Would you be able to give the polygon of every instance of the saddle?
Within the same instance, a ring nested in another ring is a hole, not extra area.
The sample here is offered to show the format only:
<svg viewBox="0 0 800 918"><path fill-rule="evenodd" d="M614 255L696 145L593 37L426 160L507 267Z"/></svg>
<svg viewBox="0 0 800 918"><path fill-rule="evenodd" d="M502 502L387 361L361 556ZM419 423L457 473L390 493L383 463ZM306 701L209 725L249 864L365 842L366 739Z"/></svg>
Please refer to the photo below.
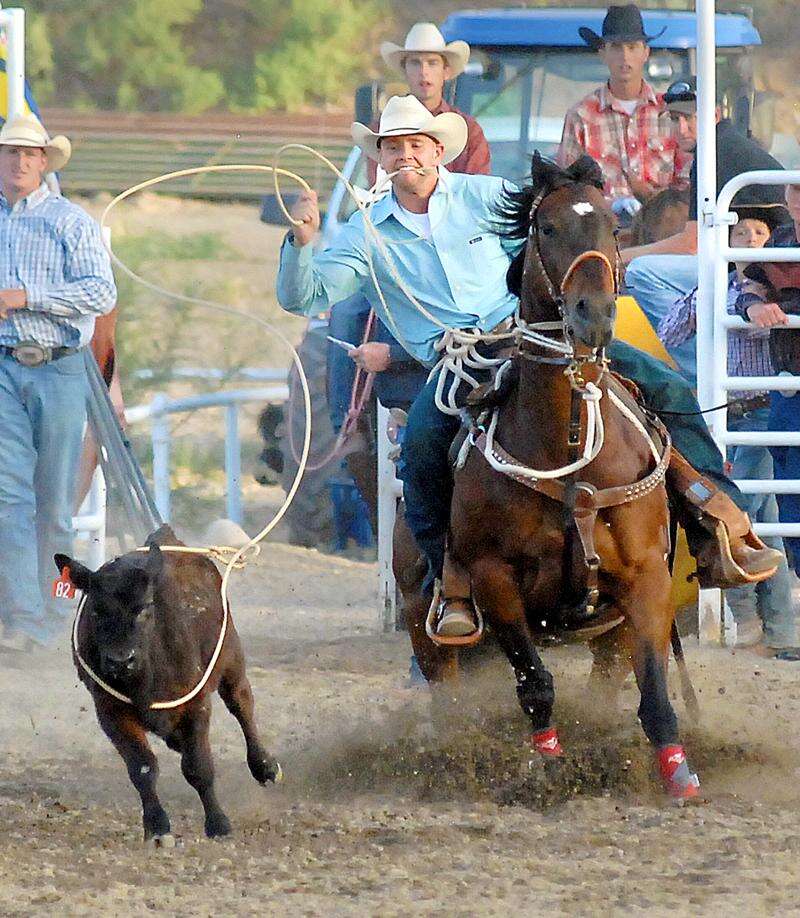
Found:
<svg viewBox="0 0 800 918"><path fill-rule="evenodd" d="M606 608L599 590L600 559L595 548L594 531L598 513L601 509L631 502L655 490L664 480L672 452L670 436L660 420L643 405L640 391L634 382L611 372L607 377L609 391L651 443L659 458L653 470L644 478L630 484L599 490L589 483L572 476L564 480L527 477L514 472L511 467L524 465L495 441L490 451L496 462L509 467L503 474L559 503L564 507L565 545L562 579L562 590L556 622L546 622L542 630L550 633L555 623L558 633L557 642L582 642L596 637L621 623L622 617ZM471 392L466 401L465 412L471 427L464 425L455 439L450 452L451 463L455 469L462 468L470 449L474 445L480 454L486 456L487 434L483 425L487 416L501 407L514 391L518 376L512 365L501 377L497 387L490 381ZM450 598L470 596L470 581L447 559L443 577L443 593Z"/></svg>

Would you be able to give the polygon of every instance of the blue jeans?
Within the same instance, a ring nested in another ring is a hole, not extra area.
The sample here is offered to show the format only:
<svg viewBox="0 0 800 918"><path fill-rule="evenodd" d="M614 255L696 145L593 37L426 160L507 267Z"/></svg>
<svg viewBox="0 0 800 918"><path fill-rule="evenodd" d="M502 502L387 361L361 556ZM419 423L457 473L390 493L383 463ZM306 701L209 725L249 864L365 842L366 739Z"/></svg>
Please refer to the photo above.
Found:
<svg viewBox="0 0 800 918"><path fill-rule="evenodd" d="M72 553L72 518L77 468L81 450L88 387L82 351L36 368L22 366L9 356L0 356L0 619L8 630L21 632L43 644L55 637L70 611L69 604L51 597L51 585L57 574L53 559L55 552Z"/></svg>
<svg viewBox="0 0 800 918"><path fill-rule="evenodd" d="M459 428L460 419L439 412L434 400L436 379L432 379L424 388L411 407L398 472L403 481L406 519L419 547L428 560L428 575L424 585L429 589L442 569L452 490L452 476L448 453L450 445ZM680 412L700 411L695 398L684 378L655 358L619 340L615 340L609 349L612 368L637 383L641 388L646 403L657 413L662 409ZM700 415L665 415L661 416L677 448L697 470L712 480L739 504L743 497L724 474L722 457ZM488 374L475 372L477 378L484 381Z"/></svg>
<svg viewBox="0 0 800 918"><path fill-rule="evenodd" d="M796 394L792 396L773 391L771 398L769 429L776 431L800 431L800 395ZM778 480L800 480L800 447L776 446L770 448L774 466L774 477ZM787 494L778 496L779 517L781 522L790 523L800 523L800 494ZM791 556L795 573L800 577L800 537L790 537L783 540Z"/></svg>
<svg viewBox="0 0 800 918"><path fill-rule="evenodd" d="M726 590L726 598L737 622L757 614L762 620L766 645L776 648L797 646L797 638L788 565L784 558L773 578L758 584ZM729 450L729 459L732 463L731 477L735 479L769 479L773 477L773 462L768 448L755 446L735 446ZM748 505L743 507L754 522L772 523L778 521L778 505L774 494L744 494ZM768 431L769 408L762 408L729 422L730 431ZM783 544L781 538L768 538L764 542L783 552Z"/></svg>
<svg viewBox="0 0 800 918"><path fill-rule="evenodd" d="M676 301L696 288L698 283L697 257L681 255L641 256L632 260L625 271L625 290L635 298L656 332L658 325ZM697 368L696 341L694 337L675 348L667 348L681 374L688 380L692 387L696 387Z"/></svg>

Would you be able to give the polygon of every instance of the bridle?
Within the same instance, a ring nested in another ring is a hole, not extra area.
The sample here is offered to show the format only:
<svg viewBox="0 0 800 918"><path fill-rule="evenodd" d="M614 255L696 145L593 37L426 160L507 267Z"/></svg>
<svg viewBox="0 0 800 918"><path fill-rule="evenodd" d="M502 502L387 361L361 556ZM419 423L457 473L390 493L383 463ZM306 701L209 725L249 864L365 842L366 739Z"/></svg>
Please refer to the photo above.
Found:
<svg viewBox="0 0 800 918"><path fill-rule="evenodd" d="M607 363L603 349L597 349L592 355L580 356L575 355L564 316L565 294L579 267L587 261L600 261L611 280L614 296L618 296L620 288L620 257L619 246L615 243L615 256L613 264L606 254L598 250L588 250L576 256L567 268L560 281L553 281L543 262L538 213L541 203L554 189L542 189L532 202L529 213L530 228L528 237L533 239L531 250L532 257L526 257L524 275L532 267L550 299L559 312L560 321L527 323L518 313L515 321L519 330L516 351L520 357L538 363L562 365L568 368L566 372L574 386L579 380L579 366L588 363L596 363L604 367ZM561 356L553 357L541 353L542 349L559 351ZM548 333L561 332L562 341L549 337Z"/></svg>

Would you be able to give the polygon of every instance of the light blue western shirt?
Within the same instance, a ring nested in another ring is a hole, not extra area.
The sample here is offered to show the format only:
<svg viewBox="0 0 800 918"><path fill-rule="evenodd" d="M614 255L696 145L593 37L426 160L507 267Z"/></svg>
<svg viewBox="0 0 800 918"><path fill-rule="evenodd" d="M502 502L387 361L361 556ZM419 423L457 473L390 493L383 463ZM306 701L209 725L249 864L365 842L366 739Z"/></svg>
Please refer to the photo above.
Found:
<svg viewBox="0 0 800 918"><path fill-rule="evenodd" d="M28 305L23 309L11 311L7 319L0 321L0 344L13 346L27 339L44 346L62 346L75 347L87 344L92 336L96 316L110 312L116 301L116 291L109 255L102 241L99 225L82 209L43 184L13 206L0 194L0 289L25 289Z"/></svg>
<svg viewBox="0 0 800 918"><path fill-rule="evenodd" d="M501 177L455 174L439 168L439 181L428 203L432 235L427 240L400 223L394 214L395 200L392 192L375 203L370 216L385 243L402 283L437 320L449 327L463 328L474 327L487 332L514 312L518 300L507 291L505 276L512 258L523 242L503 240L497 233L498 209L504 188L510 188ZM443 330L417 310L393 278L385 260L371 239L366 242L363 215L356 211L343 228L331 247L316 255L311 244L297 249L288 236L282 247L276 293L281 306L291 313L314 314L322 312L361 290L389 330L417 360L429 365L436 361L434 345ZM366 252L367 243L375 272L388 307L387 317L370 277Z"/></svg>

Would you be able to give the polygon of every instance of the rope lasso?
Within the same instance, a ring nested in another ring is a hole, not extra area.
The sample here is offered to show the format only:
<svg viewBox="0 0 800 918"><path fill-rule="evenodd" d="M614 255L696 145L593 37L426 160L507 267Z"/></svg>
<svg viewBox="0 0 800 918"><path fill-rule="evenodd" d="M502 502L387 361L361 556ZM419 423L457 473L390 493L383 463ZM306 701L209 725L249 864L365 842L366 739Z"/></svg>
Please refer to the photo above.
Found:
<svg viewBox="0 0 800 918"><path fill-rule="evenodd" d="M199 548L184 546L162 546L162 550L209 556L225 564L220 589L223 611L223 621L215 649L201 679L190 692L178 699L153 702L150 707L154 709L166 709L178 707L195 697L205 686L214 669L227 632L228 614L227 586L231 572L242 567L250 555L258 552L260 542L275 528L287 511L298 489L307 464L311 440L311 399L307 380L300 358L292 344L278 328L265 320L222 303L171 291L147 280L128 267L109 247L109 254L114 265L133 281L162 296L255 322L279 338L289 351L301 382L306 419L302 452L295 477L282 504L268 523L242 547L218 546ZM100 221L101 229L105 227L109 214L122 201L141 190L183 176L212 172L245 171L273 173L273 166L254 165L222 165L198 167L171 172L139 183L116 196L105 208ZM90 668L80 653L78 645L78 624L87 598L85 593L79 603L72 631L73 651L82 668L97 684L114 697L126 703L132 703L130 699L107 684ZM287 170L280 170L280 174L290 177L307 190L311 188L303 178ZM230 556L225 563L225 556Z"/></svg>

